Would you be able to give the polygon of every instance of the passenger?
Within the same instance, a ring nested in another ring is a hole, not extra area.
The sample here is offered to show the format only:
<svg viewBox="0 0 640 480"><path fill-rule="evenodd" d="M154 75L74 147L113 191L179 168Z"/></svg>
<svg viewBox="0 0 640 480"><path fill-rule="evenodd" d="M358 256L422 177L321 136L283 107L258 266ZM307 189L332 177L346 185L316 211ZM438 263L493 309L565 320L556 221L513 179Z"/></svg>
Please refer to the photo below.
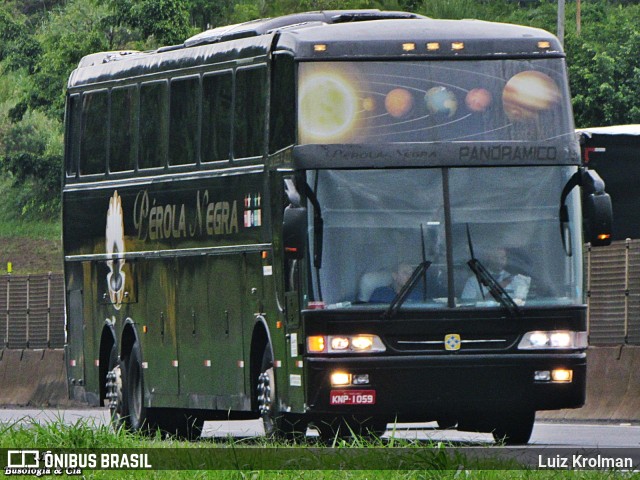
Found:
<svg viewBox="0 0 640 480"><path fill-rule="evenodd" d="M487 253L481 263L489 272L502 288L518 303L523 303L526 298L529 289L530 281L530 277L518 274L514 275L506 269L508 261L508 253L505 248L501 247ZM461 295L462 301L479 301L485 299L492 299L486 286L481 287L477 277L472 274L467 280Z"/></svg>

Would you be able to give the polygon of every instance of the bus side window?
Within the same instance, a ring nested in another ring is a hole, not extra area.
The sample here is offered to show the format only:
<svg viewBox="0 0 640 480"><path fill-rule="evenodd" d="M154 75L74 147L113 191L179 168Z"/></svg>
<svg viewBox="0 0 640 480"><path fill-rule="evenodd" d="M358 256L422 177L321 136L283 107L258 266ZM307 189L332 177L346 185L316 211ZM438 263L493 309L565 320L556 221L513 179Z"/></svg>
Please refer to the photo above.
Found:
<svg viewBox="0 0 640 480"><path fill-rule="evenodd" d="M269 139L269 149L270 153L276 152L295 143L295 120L296 116L295 111L296 106L295 97L295 66L292 55L286 54L278 54L273 57L272 78Z"/></svg>
<svg viewBox="0 0 640 480"><path fill-rule="evenodd" d="M138 165L140 169L159 167L164 167L166 164L168 128L168 90L166 82L156 82L142 85L140 91L140 119L139 154Z"/></svg>
<svg viewBox="0 0 640 480"><path fill-rule="evenodd" d="M198 136L198 114L200 91L199 77L190 77L192 78L172 80L170 91L170 99L169 158L169 164L174 165L194 164L197 160Z"/></svg>
<svg viewBox="0 0 640 480"><path fill-rule="evenodd" d="M111 92L110 138L109 172L133 171L135 166L135 148L136 144L134 140L136 136L137 92L135 87L132 86L124 88L114 88Z"/></svg>
<svg viewBox="0 0 640 480"><path fill-rule="evenodd" d="M105 123L105 118L108 112L108 99L106 90L85 93L82 97L82 126L80 150L80 171L81 175L86 175L103 173L106 171L107 137L107 129Z"/></svg>
<svg viewBox="0 0 640 480"><path fill-rule="evenodd" d="M201 151L201 162L208 162L228 159L230 153L232 97L233 87L231 71L209 75L205 75L203 79L202 118Z"/></svg>
<svg viewBox="0 0 640 480"><path fill-rule="evenodd" d="M237 69L235 90L236 94L234 122L234 131L233 154L235 159L259 156L264 152L264 143L266 112L267 83L266 68L261 67L257 68Z"/></svg>
<svg viewBox="0 0 640 480"><path fill-rule="evenodd" d="M72 95L68 97L66 125L66 133L66 173L68 177L75 177L77 173L78 149L78 137L80 134L80 123L81 113L80 108L81 106L80 95Z"/></svg>

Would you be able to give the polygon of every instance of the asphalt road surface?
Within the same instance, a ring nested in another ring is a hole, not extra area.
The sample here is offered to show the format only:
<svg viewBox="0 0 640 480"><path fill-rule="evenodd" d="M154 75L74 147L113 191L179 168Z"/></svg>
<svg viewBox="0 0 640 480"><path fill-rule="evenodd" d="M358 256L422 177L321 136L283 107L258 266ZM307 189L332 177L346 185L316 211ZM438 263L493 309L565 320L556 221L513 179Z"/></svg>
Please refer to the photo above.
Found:
<svg viewBox="0 0 640 480"><path fill-rule="evenodd" d="M563 423L536 421L529 445L549 447L569 447L636 448L640 447L640 425L625 423L618 424L604 423ZM37 422L42 423L59 421L70 425L80 421L95 422L96 426L108 423L108 409L71 409L65 410L43 409L0 409L0 423L4 424ZM480 446L493 444L492 434L461 432L454 430L438 430L435 423L407 424L389 425L385 437L393 435L399 438L439 441L462 442ZM203 431L203 437L250 437L264 434L260 420L242 421L206 422ZM309 435L315 435L314 430L309 430Z"/></svg>

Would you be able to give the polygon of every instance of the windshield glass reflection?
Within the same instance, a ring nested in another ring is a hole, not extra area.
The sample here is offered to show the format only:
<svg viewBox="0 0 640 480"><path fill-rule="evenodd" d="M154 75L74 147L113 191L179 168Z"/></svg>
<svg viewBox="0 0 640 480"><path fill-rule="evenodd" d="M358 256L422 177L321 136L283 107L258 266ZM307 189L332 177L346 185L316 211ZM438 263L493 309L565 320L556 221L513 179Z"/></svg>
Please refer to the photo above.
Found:
<svg viewBox="0 0 640 480"><path fill-rule="evenodd" d="M485 307L515 309L523 306L582 303L582 267L580 258L565 256L558 227L558 203L563 185L576 169L571 167L521 169L523 168L490 168L367 170L325 170L308 172L307 181L316 193L324 221L322 266L319 276L323 301L327 308L371 307L386 308L396 299L407 285L400 309ZM568 198L574 247L577 252L581 238L578 197L575 192ZM309 300L319 300L318 277L313 273ZM310 240L314 237L313 222L310 217Z"/></svg>

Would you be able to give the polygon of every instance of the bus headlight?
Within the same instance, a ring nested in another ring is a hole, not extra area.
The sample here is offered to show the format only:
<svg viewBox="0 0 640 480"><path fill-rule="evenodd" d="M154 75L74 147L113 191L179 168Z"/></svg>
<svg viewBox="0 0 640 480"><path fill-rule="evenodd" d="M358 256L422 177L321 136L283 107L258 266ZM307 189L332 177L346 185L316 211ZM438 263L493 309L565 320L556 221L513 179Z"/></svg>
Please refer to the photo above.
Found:
<svg viewBox="0 0 640 480"><path fill-rule="evenodd" d="M533 331L525 333L517 348L522 350L543 349L586 349L588 344L587 337L587 332L561 331Z"/></svg>
<svg viewBox="0 0 640 480"><path fill-rule="evenodd" d="M307 353L336 353L382 352L386 351L386 348L381 340L377 335L362 334L360 335L347 335L311 336L307 337Z"/></svg>

